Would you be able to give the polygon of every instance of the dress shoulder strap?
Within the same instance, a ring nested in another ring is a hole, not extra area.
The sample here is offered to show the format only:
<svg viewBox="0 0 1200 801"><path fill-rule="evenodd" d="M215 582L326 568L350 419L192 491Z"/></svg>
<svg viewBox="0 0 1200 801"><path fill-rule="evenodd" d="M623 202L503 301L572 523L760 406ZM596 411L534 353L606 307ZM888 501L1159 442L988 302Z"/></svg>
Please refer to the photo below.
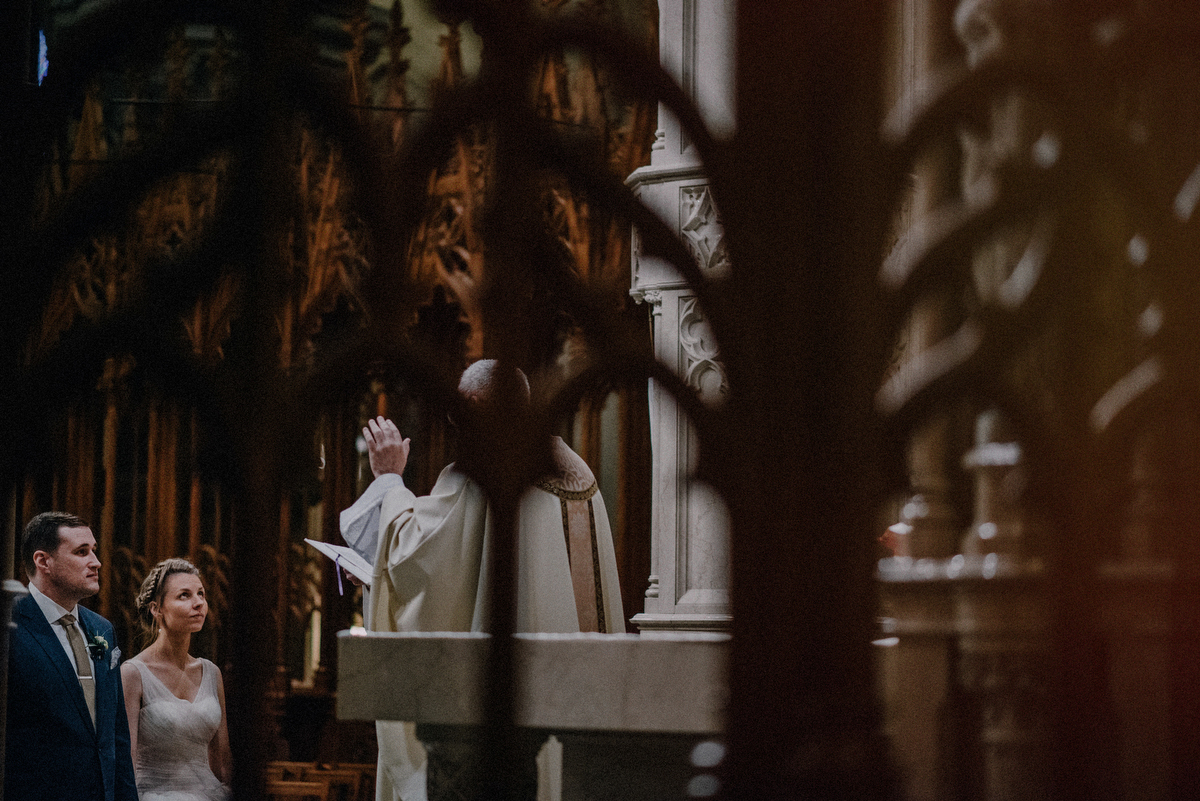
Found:
<svg viewBox="0 0 1200 801"><path fill-rule="evenodd" d="M217 679L219 671L215 664L211 661L203 657L199 657L202 667L202 671L201 692L211 693L215 697L216 693Z"/></svg>
<svg viewBox="0 0 1200 801"><path fill-rule="evenodd" d="M148 666L142 661L135 659L129 659L128 663L134 665L140 674L142 690L143 705L166 694L170 694L168 690Z"/></svg>

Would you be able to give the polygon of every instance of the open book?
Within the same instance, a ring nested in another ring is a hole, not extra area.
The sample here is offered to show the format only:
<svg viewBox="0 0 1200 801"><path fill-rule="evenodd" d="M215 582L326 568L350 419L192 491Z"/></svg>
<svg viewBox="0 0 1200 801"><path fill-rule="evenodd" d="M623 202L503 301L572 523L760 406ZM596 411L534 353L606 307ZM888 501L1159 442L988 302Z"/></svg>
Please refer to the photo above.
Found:
<svg viewBox="0 0 1200 801"><path fill-rule="evenodd" d="M352 575L369 587L371 583L373 571L373 566L351 548L307 538L304 541L334 561Z"/></svg>

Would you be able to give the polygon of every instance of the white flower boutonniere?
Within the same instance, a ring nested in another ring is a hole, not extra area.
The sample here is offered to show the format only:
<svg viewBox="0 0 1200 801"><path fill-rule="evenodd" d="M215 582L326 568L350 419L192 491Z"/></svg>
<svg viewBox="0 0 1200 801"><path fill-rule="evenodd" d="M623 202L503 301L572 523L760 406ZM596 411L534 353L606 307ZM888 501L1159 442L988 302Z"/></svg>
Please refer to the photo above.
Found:
<svg viewBox="0 0 1200 801"><path fill-rule="evenodd" d="M87 645L91 657L95 660L101 659L105 654L109 647L107 640L102 636L97 634L93 636Z"/></svg>

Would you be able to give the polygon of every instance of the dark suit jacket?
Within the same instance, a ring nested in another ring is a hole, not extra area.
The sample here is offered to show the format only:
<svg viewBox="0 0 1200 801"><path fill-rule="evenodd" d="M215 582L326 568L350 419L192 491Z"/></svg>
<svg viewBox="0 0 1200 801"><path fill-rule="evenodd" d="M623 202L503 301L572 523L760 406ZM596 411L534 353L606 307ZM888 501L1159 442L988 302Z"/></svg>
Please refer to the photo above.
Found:
<svg viewBox="0 0 1200 801"><path fill-rule="evenodd" d="M130 749L130 740L119 667L113 663L114 631L109 621L82 606L77 609L88 643L98 634L110 645L101 657L91 659L96 688L96 726L92 722L73 666L33 597L27 595L14 605L9 650L4 798L10 801L82 799L112 801L136 801L137 795Z"/></svg>

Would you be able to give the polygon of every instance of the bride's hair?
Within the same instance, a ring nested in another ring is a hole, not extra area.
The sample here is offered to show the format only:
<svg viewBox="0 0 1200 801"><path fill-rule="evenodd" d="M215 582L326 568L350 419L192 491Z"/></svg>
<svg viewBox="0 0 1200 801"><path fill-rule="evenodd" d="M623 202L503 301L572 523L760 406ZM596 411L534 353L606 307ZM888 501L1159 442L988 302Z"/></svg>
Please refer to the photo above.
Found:
<svg viewBox="0 0 1200 801"><path fill-rule="evenodd" d="M136 599L136 606L147 644L153 641L157 634L157 624L150 610L151 603L157 603L160 607L166 591L167 580L171 575L178 574L200 575L199 569L188 560L181 558L168 558L158 563L146 576Z"/></svg>

